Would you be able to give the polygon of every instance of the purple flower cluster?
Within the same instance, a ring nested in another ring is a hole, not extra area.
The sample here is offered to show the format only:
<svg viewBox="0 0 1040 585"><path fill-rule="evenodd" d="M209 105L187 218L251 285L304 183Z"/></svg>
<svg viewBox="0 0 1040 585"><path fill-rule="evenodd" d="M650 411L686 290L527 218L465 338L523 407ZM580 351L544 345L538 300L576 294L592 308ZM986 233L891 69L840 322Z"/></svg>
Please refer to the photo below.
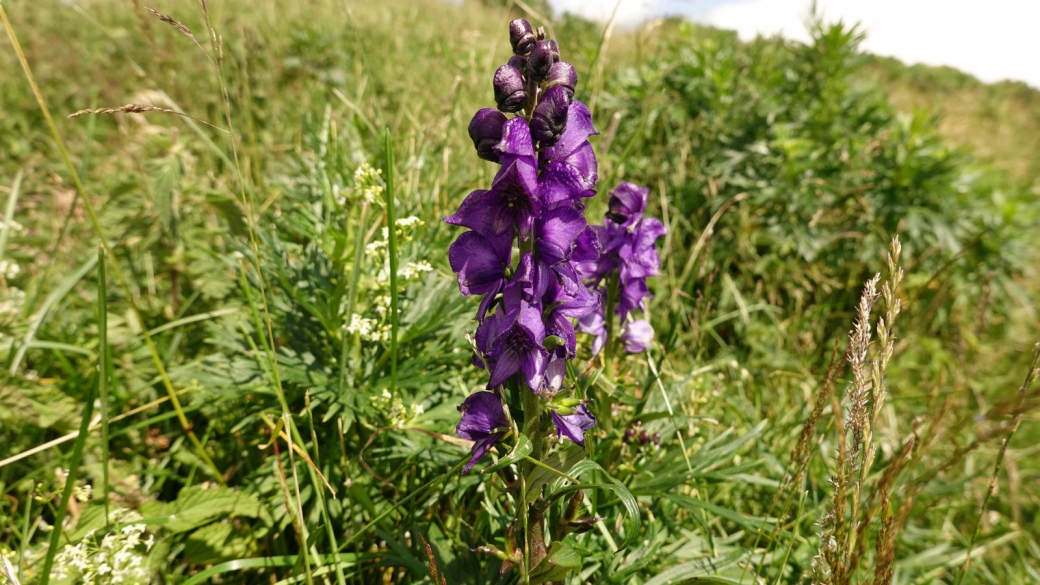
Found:
<svg viewBox="0 0 1040 585"><path fill-rule="evenodd" d="M589 226L584 215L584 199L595 195L598 165L588 138L595 133L588 107L573 98L577 77L573 66L560 60L558 45L521 18L510 22L510 39L514 54L495 74L493 86L498 110L488 108L477 111L468 128L479 157L501 165L488 190L472 191L445 222L468 228L449 248L449 261L463 294L481 296L477 317L475 364L489 370L488 390L471 395L461 406L462 418L456 430L460 436L475 441L468 470L504 435L507 420L498 389L512 379L548 402L562 389L568 360L576 356L575 321L602 311L602 293L587 287L581 266L597 262L601 248L597 230ZM571 407L560 405L551 411L558 435L582 445L585 431L595 426L595 419L582 403ZM524 414L541 417L541 412Z"/></svg>
<svg viewBox="0 0 1040 585"><path fill-rule="evenodd" d="M644 299L651 297L646 282L647 277L658 274L661 263L654 243L667 231L658 219L644 216L649 191L630 183L624 183L612 190L604 225L593 227L601 244L601 253L596 259L579 263L579 271L588 284L599 290L617 290L614 311L619 317L623 327L621 338L627 351L637 353L648 348L653 338L653 328L644 319L630 319L630 314L637 309L644 310ZM593 353L598 353L607 341L607 330L603 305L580 321L578 330L594 335Z"/></svg>

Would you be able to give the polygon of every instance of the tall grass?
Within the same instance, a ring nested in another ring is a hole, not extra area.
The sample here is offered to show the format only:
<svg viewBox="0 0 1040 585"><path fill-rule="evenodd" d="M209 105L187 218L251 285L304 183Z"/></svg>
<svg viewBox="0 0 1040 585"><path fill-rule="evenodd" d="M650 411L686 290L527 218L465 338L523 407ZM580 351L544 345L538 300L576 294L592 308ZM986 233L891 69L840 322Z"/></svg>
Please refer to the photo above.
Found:
<svg viewBox="0 0 1040 585"><path fill-rule="evenodd" d="M440 221L471 190L489 182L492 169L472 157L464 125L490 98L490 72L508 56L508 8L437 1L333 2L76 3L3 4L8 33L24 45L0 61L0 182L6 198L0 258L21 268L0 270L0 353L5 359L0 408L0 551L21 583L46 582L59 552L105 563L104 538L115 539L160 582L497 583L517 502L495 496L510 489L498 474L458 475L468 450L452 433L461 399L482 384L464 341L474 330L445 259L452 234ZM1038 505L1027 488L1038 479L1035 364L1024 351L1036 338L1034 253L1037 209L1019 176L1013 180L945 142L929 115L900 116L862 73L857 30L817 25L810 47L763 40L744 45L726 33L666 21L624 34L565 16L550 23L583 79L580 100L595 95L601 177L647 184L669 229L649 314L659 335L651 352L620 359L616 386L585 372L579 384L615 404L578 467L564 450L542 476L550 516L567 518L567 583L724 582L1026 583L1039 578ZM127 540L139 523L152 544ZM560 473L600 489L565 486Z"/></svg>

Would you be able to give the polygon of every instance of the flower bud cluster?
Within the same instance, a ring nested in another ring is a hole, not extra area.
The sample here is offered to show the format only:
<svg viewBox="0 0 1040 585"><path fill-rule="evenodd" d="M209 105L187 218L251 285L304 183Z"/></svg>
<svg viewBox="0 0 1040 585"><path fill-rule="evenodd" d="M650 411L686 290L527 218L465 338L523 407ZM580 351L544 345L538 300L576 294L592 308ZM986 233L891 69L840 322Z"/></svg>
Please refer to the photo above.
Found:
<svg viewBox="0 0 1040 585"><path fill-rule="evenodd" d="M560 60L559 46L554 39L546 39L542 28L535 31L525 19L516 19L509 24L510 42L514 55L496 70L493 79L494 96L497 109L486 108L478 111L471 121L468 130L479 157L494 162L501 162L494 146L503 139L502 129L507 119L502 113L520 114L530 122L530 134L540 150L552 146L559 141L566 127L578 79L576 69L570 64Z"/></svg>
<svg viewBox="0 0 1040 585"><path fill-rule="evenodd" d="M488 370L487 392L473 394L461 405L462 417L456 433L475 442L466 472L504 435L509 422L503 408L500 389L511 381L538 395L543 403L548 403L558 434L580 444L596 420L582 402L552 401L564 387L568 360L576 357L575 321L601 310L603 295L585 285L578 266L598 260L601 246L596 231L589 226L584 215L585 199L595 195L598 165L588 137L597 134L586 106L573 98L578 78L572 66L560 60L558 45L521 18L508 25L514 56L494 74L494 95L498 110L487 108L478 111L467 128L479 157L501 165L489 188L470 193L446 223L469 228L449 248L449 261L463 295L479 297L474 363ZM528 417L541 417L540 413L524 413Z"/></svg>

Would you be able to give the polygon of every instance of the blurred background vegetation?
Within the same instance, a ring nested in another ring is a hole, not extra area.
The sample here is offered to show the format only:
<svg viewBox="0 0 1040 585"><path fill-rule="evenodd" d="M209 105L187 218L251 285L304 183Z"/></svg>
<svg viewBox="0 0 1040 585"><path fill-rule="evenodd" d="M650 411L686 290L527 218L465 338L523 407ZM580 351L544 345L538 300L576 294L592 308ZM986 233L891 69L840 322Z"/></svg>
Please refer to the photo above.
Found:
<svg viewBox="0 0 1040 585"><path fill-rule="evenodd" d="M0 549L23 583L39 582L56 521L59 546L88 542L115 508L139 513L156 545L134 549L159 583L272 582L407 583L434 579L430 561L449 583L497 582L499 560L470 549L500 541L512 516L486 476L452 472L467 450L450 442L462 398L482 384L465 342L472 305L458 295L445 253L456 232L440 222L469 191L489 182L495 169L475 157L465 129L474 110L491 105L491 74L510 55L505 23L518 15L549 27L581 77L578 95L595 113L602 194L624 179L650 187L652 211L669 225L650 313L658 338L651 354L628 357L618 385L590 390L616 409L600 427L589 456L638 497L642 520L623 522L622 505L611 493L589 494L589 513L607 521L568 541L586 560L569 582L636 583L809 581L832 497L849 374L840 367L864 281L885 269L890 239L900 236L905 277L892 361L884 375L888 394L872 433L879 452L867 475L868 503L849 524L860 536L849 578L870 579L890 554L896 583L1034 583L1040 581L1038 392L1022 385L1038 335L1036 257L1040 224L1040 92L1018 83L986 85L956 71L921 67L861 54L857 29L815 23L811 46L766 38L743 44L731 33L666 19L623 32L564 15L539 23L545 4L500 2L269 0L192 3L33 0L3 3L72 161L66 166L9 41L0 52L0 203L6 204L0 247ZM385 190L391 181L399 223L402 314L395 348L389 336ZM187 113L97 114L65 119L68 113L133 103ZM630 428L660 433L660 444L625 439ZM100 233L112 245L106 273L98 265ZM64 486L93 486L92 498L62 497ZM1022 424L1004 452L1000 445L1018 418ZM75 440L67 435L92 422L97 428ZM600 196L588 216L598 218L606 205Z"/></svg>

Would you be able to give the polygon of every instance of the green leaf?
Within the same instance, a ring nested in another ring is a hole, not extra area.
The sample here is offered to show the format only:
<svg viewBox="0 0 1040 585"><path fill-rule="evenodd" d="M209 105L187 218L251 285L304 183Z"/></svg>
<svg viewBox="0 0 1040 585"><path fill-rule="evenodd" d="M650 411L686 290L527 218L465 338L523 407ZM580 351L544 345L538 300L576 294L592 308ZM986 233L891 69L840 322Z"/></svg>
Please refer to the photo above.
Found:
<svg viewBox="0 0 1040 585"><path fill-rule="evenodd" d="M504 457L494 464L482 470L481 473L491 473L497 471L522 459L530 454L533 450L533 446L529 438L525 434L520 434L514 448Z"/></svg>
<svg viewBox="0 0 1040 585"><path fill-rule="evenodd" d="M611 476L596 462L587 459L576 464L571 471L571 475L575 477L579 476L586 471L594 470L603 474L607 481L602 483L586 483L569 485L554 492L547 500L551 501L580 489L605 489L613 492L619 499L626 511L629 526L626 530L626 537L620 546L623 550L632 539L636 537L641 523L641 517L636 499L625 485Z"/></svg>
<svg viewBox="0 0 1040 585"><path fill-rule="evenodd" d="M719 558L705 558L681 564L664 571L645 583L645 585L665 585L703 583L710 584L739 584L740 580L710 574L726 567L736 564L745 553L739 549Z"/></svg>
<svg viewBox="0 0 1040 585"><path fill-rule="evenodd" d="M582 562L580 555L564 542L557 541L552 543L546 557L535 567L530 576L530 582L537 583L560 580L571 572L581 568Z"/></svg>
<svg viewBox="0 0 1040 585"><path fill-rule="evenodd" d="M202 489L198 487L190 487L182 490L175 501L171 503L151 503L141 507L147 523L160 523L173 533L185 532L208 523L218 518L232 516L259 517L262 511L262 506L255 496L237 491L230 488L220 487L212 489Z"/></svg>
<svg viewBox="0 0 1040 585"><path fill-rule="evenodd" d="M587 456L582 446L572 445L568 448L552 453L541 462L561 473L567 473L580 461ZM526 478L527 486L527 502L532 503L539 497L542 487L559 476L546 469L540 467L536 467L528 473Z"/></svg>

